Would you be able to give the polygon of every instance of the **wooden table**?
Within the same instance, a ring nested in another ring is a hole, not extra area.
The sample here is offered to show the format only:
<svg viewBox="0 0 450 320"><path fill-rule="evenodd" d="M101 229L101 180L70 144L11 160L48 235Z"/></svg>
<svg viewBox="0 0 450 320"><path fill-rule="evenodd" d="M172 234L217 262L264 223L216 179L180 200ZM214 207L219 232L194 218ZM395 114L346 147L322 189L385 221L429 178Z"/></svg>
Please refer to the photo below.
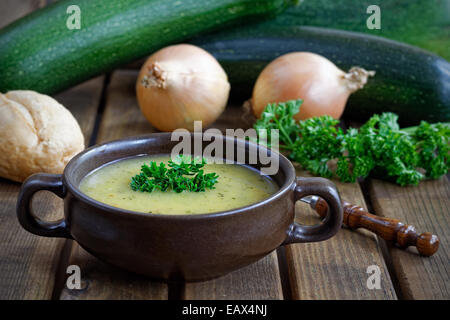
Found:
<svg viewBox="0 0 450 320"><path fill-rule="evenodd" d="M418 187L400 187L377 179L352 184L336 182L342 198L359 205L377 215L396 218L413 225L421 232L429 231L438 235L441 241L441 247L435 255L429 258L420 257L414 247L404 251L390 246L370 232L362 230L354 231L343 229L333 238L323 242L307 244L295 244L280 248L256 263L217 279L204 282L180 284L167 284L129 273L101 262L82 249L72 240L39 237L26 232L19 224L14 210L20 185L0 178L0 299L450 299L449 261L450 197L450 184L447 176L438 180L422 182ZM140 112L135 99L135 83L138 71L130 67L93 79L59 94L54 97L68 108L79 122L88 145L130 136L154 132ZM30 0L18 1L3 1L0 13L0 27L47 2ZM33 201L34 210L44 219L56 219L63 214L62 201L49 193L40 192ZM245 127L240 118L242 108L230 106L213 126L220 129ZM67 266L80 265L82 282L82 290L70 290L65 286ZM302 223L316 223L320 220L306 205L297 203L297 220ZM367 268L372 265L378 266L381 272L381 289L369 289ZM298 175L306 175L304 171L298 170Z"/></svg>

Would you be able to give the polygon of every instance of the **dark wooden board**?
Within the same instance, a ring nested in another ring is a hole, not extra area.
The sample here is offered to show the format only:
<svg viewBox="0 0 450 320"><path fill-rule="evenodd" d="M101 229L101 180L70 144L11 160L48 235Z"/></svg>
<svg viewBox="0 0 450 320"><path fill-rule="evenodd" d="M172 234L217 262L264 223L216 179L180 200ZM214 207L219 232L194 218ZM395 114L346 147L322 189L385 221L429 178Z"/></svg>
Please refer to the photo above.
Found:
<svg viewBox="0 0 450 320"><path fill-rule="evenodd" d="M243 299L248 300L259 299L263 300L268 299L283 299L283 294L280 277L280 274L276 252L272 253L255 263L224 276L210 281L191 283L186 284L184 296L185 299L215 300L228 299L235 300Z"/></svg>
<svg viewBox="0 0 450 320"><path fill-rule="evenodd" d="M418 256L416 249L411 247L406 251L390 246L389 250L395 275L398 280L401 297L405 299L450 299L450 248L449 244L450 238L449 232L450 224L450 182L445 176L438 180L421 182L418 186L402 187L376 179L370 181L370 194L372 204L377 215L399 219L403 223L413 225L419 233L430 232L437 235L440 239L440 249L430 258Z"/></svg>
<svg viewBox="0 0 450 320"><path fill-rule="evenodd" d="M332 238L323 242L300 244L291 244L286 247L286 253L291 290L293 299L312 299L316 300L327 299L396 299L396 294L379 246L375 235L369 231L363 230L353 231L343 228ZM364 197L358 184L335 182L342 198L352 203L365 207ZM299 223L314 224L320 222L320 218L305 204L299 202L296 206L296 214ZM366 269L371 265L379 266L381 273L381 289L369 289L366 284L369 276ZM309 175L302 170L298 170L297 175Z"/></svg>
<svg viewBox="0 0 450 320"><path fill-rule="evenodd" d="M54 95L54 97L57 101L66 106L77 120L84 135L85 142L85 146L89 147L89 141L93 132L98 109L104 84L104 76L100 76L90 80L80 85L74 87L61 93Z"/></svg>
<svg viewBox="0 0 450 320"><path fill-rule="evenodd" d="M78 244L74 243L71 250L69 259L70 265L76 265L80 267L81 275L81 290L69 290L66 285L61 292L60 299L65 300L127 300L136 299L140 300L151 299L167 299L167 287L165 284L149 280L148 278L125 271L103 262L94 257L83 249Z"/></svg>
<svg viewBox="0 0 450 320"><path fill-rule="evenodd" d="M43 7L47 4L47 0L2 0L0 3L0 29L7 25L19 18L20 18L29 13L39 8Z"/></svg>
<svg viewBox="0 0 450 320"><path fill-rule="evenodd" d="M17 221L15 207L20 184L1 179L0 185L0 299L51 299L61 254L65 239L46 238L33 235L23 230ZM98 105L103 84L103 78L96 78L55 96L57 100L63 103L74 115L80 124L86 139L90 138ZM43 219L54 220L63 215L63 201L48 193L38 193L33 202L33 206L37 214Z"/></svg>
<svg viewBox="0 0 450 320"><path fill-rule="evenodd" d="M63 239L46 238L35 236L22 229L17 219L15 207L20 184L1 179L0 186L0 299L50 299L52 295L55 274L58 266L58 256L64 243ZM34 208L44 219L55 219L63 214L62 202L47 194L38 194L33 203Z"/></svg>

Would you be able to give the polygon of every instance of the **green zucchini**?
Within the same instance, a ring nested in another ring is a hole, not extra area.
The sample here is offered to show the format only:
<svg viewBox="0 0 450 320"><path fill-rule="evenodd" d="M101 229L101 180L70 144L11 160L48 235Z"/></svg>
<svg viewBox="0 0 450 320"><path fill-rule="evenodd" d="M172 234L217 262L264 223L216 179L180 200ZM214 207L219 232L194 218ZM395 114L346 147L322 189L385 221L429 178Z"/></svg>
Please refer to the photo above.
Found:
<svg viewBox="0 0 450 320"><path fill-rule="evenodd" d="M303 0L300 6L289 8L273 19L254 26L243 26L240 30L244 32L250 28L266 31L281 26L309 26L324 27L341 30L361 32L407 43L431 51L450 61L450 0L381 0L377 1L369 0ZM367 8L374 3L380 7L381 29L368 29L366 22L371 14L367 14Z"/></svg>
<svg viewBox="0 0 450 320"><path fill-rule="evenodd" d="M0 31L0 92L16 89L29 89L48 94L54 93L133 60L144 56L168 44L186 39L201 32L275 14L284 9L292 0L132 0L80 0L76 2L81 12L81 28L72 30L67 27L67 20L71 15L66 12L73 1L63 0L35 12L11 24Z"/></svg>
<svg viewBox="0 0 450 320"><path fill-rule="evenodd" d="M299 25L324 27L349 31L356 31L384 37L414 45L438 54L450 61L450 0L384 0L380 1L366 0L305 0L299 8L289 8L273 21L273 25ZM381 17L381 29L367 29L366 20L371 15L366 13L367 8L374 4L379 5Z"/></svg>
<svg viewBox="0 0 450 320"><path fill-rule="evenodd" d="M431 122L450 121L450 63L436 55L415 47L383 38L359 33L312 27L278 27L265 31L248 29L205 36L192 41L215 56L227 72L232 88L232 97L241 99L250 97L253 86L260 72L270 61L283 54L296 51L310 51L324 56L346 71L353 65L376 71L376 75L369 80L365 87L350 96L344 116L356 120L365 120L375 113L390 111L399 114L401 124L415 124L424 119Z"/></svg>

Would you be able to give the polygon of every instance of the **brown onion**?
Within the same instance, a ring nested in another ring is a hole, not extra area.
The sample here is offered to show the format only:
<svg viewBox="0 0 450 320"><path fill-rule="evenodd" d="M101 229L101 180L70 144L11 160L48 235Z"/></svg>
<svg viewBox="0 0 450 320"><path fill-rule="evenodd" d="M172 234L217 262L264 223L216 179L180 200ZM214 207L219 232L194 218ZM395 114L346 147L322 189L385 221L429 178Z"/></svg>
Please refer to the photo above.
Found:
<svg viewBox="0 0 450 320"><path fill-rule="evenodd" d="M230 87L226 74L215 58L203 49L192 45L181 44L164 48L151 55L141 69L136 86L138 103L144 115L153 126L162 131L172 131L179 128L193 130L194 121L201 121L204 128L216 120L223 111L227 103Z"/></svg>
<svg viewBox="0 0 450 320"><path fill-rule="evenodd" d="M342 115L349 95L365 85L369 76L373 76L375 72L356 67L351 68L346 74L330 61L322 56L308 52L294 52L279 57L266 66L259 76L254 87L251 103L254 115L258 118L268 103L283 102L290 100L303 99L303 103L295 119L305 119L316 116L329 115L337 119Z"/></svg>

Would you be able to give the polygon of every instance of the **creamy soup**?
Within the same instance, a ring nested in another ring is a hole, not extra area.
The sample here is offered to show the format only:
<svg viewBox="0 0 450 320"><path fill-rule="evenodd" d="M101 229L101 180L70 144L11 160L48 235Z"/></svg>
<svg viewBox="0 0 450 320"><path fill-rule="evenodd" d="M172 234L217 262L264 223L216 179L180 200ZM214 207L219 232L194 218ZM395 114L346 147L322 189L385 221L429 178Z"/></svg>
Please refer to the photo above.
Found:
<svg viewBox="0 0 450 320"><path fill-rule="evenodd" d="M164 192L156 189L150 192L133 191L130 186L131 178L140 172L141 165L152 161L168 163L169 156L146 156L126 159L107 164L92 172L82 179L80 186L81 191L93 199L115 207L146 213L165 214L193 214L217 212L243 207L260 201L270 196L278 190L277 184L269 178L250 168L235 164L219 164L209 163L203 168L205 173L215 172L219 177L214 189L207 189L203 192L193 192L185 191L178 193L171 190Z"/></svg>

